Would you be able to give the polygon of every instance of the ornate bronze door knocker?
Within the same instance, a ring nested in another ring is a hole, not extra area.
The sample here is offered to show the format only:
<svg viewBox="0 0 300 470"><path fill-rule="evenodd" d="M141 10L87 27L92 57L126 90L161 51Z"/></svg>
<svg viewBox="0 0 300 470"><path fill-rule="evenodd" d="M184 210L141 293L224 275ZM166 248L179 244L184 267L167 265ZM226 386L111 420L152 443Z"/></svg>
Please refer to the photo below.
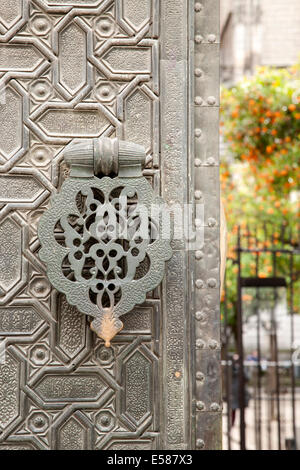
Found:
<svg viewBox="0 0 300 470"><path fill-rule="evenodd" d="M70 175L63 184L60 192L53 196L50 209L43 214L39 226L39 237L41 245L40 258L45 263L49 280L56 289L65 294L69 303L76 306L82 313L92 317L91 327L105 342L106 347L110 346L110 341L124 326L118 317L132 310L134 306L145 301L146 293L160 284L164 275L165 263L172 255L170 244L170 227L167 207L162 198L155 195L151 186L142 173L146 158L144 148L136 144L107 138L77 139L67 146L64 152L64 160L70 167Z"/></svg>

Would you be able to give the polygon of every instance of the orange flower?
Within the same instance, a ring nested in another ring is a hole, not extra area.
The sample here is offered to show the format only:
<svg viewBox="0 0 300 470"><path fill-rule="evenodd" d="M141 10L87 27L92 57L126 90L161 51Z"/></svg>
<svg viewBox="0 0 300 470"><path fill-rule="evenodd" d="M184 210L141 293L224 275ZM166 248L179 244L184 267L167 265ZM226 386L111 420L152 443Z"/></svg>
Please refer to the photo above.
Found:
<svg viewBox="0 0 300 470"><path fill-rule="evenodd" d="M271 154L273 150L272 145L271 147L270 145L266 147L266 150L268 154Z"/></svg>
<svg viewBox="0 0 300 470"><path fill-rule="evenodd" d="M294 104L290 104L288 107L288 109L292 112L296 110L296 105Z"/></svg>
<svg viewBox="0 0 300 470"><path fill-rule="evenodd" d="M252 296L248 294L245 294L242 296L242 300L245 301L250 301L254 298Z"/></svg>
<svg viewBox="0 0 300 470"><path fill-rule="evenodd" d="M274 209L272 208L268 208L267 213L269 214L273 214L274 213Z"/></svg>
<svg viewBox="0 0 300 470"><path fill-rule="evenodd" d="M271 134L274 136L278 135L277 134L277 130L276 129L272 129Z"/></svg>
<svg viewBox="0 0 300 470"><path fill-rule="evenodd" d="M276 208L279 208L281 204L280 201L276 201L274 205L275 205Z"/></svg>
<svg viewBox="0 0 300 470"><path fill-rule="evenodd" d="M295 116L295 119L299 120L300 118L300 113L297 113L293 116Z"/></svg>

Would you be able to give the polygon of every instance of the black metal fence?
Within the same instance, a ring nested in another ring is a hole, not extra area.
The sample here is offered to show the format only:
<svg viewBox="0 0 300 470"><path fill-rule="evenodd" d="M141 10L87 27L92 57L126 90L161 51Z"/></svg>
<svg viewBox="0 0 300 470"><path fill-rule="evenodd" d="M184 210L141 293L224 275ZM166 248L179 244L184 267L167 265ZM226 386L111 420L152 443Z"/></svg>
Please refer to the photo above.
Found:
<svg viewBox="0 0 300 470"><path fill-rule="evenodd" d="M253 228L246 227L237 229L235 250L227 264L224 293L222 304L222 334L223 396L224 402L223 449L276 449L280 450L300 448L300 322L299 307L300 251L299 238L284 224L279 229L269 225Z"/></svg>

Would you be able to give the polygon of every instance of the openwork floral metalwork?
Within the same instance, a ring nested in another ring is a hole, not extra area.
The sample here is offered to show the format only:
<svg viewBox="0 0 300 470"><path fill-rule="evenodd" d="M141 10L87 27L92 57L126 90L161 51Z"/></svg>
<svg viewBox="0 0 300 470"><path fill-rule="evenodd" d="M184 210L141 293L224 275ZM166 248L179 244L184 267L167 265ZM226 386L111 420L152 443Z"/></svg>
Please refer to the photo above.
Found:
<svg viewBox="0 0 300 470"><path fill-rule="evenodd" d="M169 225L165 223L167 213L163 200L154 194L151 186L143 176L138 177L114 178L107 177L99 178L95 177L69 177L62 186L61 192L52 199L52 206L42 217L39 229L39 236L41 243L40 258L46 263L49 280L56 289L65 294L69 303L76 306L81 312L94 318L90 326L105 342L108 347L113 336L122 329L123 325L119 317L133 309L135 305L145 302L147 292L154 289L162 280L166 262L171 256Z"/></svg>

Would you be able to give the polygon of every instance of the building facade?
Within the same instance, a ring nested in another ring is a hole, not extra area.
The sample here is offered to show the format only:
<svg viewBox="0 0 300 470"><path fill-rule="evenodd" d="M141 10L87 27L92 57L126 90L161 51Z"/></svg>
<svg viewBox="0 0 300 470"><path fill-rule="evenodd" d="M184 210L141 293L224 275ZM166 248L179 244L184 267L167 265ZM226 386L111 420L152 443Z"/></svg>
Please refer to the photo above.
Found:
<svg viewBox="0 0 300 470"><path fill-rule="evenodd" d="M279 67L286 67L299 60L300 50L300 3L296 0L221 0L221 72L222 82L229 84L235 83L246 74L252 75L257 66L264 65Z"/></svg>

